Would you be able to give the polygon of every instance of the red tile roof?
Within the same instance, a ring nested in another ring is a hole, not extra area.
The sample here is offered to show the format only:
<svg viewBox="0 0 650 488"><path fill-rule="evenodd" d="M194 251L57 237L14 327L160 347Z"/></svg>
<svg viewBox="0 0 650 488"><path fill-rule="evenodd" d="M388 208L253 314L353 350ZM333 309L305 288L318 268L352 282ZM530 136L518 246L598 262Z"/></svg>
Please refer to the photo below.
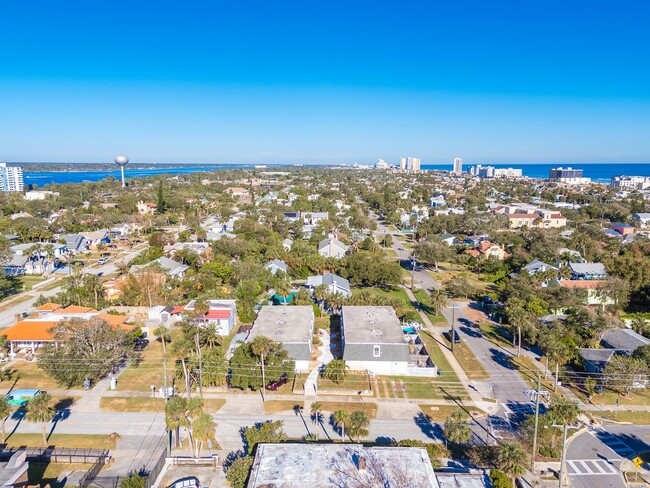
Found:
<svg viewBox="0 0 650 488"><path fill-rule="evenodd" d="M210 310L205 314L205 318L208 319L226 319L230 318L231 312L229 309L218 309L216 310Z"/></svg>
<svg viewBox="0 0 650 488"><path fill-rule="evenodd" d="M60 304L55 303L51 302L49 302L35 309L39 312L52 311L56 310L62 307L62 305Z"/></svg>

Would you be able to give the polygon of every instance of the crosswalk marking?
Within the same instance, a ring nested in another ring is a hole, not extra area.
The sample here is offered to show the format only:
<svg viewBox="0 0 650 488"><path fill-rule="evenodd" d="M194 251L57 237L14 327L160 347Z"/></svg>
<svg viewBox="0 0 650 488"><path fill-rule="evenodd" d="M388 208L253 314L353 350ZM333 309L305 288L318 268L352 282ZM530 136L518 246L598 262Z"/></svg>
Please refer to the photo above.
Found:
<svg viewBox="0 0 650 488"><path fill-rule="evenodd" d="M573 476L580 476L597 475L601 476L618 475L619 473L616 467L605 461L590 459L588 460L571 460L567 461L568 469L568 473Z"/></svg>
<svg viewBox="0 0 650 488"><path fill-rule="evenodd" d="M598 433L590 432L593 436L599 440L613 451L622 456L626 457L636 452L616 436L604 430L600 430Z"/></svg>

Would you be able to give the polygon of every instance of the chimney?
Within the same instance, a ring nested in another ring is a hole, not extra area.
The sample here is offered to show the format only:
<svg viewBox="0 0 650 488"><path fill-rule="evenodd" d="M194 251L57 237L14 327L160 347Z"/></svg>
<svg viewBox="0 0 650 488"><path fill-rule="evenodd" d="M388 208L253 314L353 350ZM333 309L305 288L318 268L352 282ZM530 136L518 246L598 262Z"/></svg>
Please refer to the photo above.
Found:
<svg viewBox="0 0 650 488"><path fill-rule="evenodd" d="M358 471L362 473L365 473L366 471L366 458L363 456L358 456L357 459L357 463Z"/></svg>

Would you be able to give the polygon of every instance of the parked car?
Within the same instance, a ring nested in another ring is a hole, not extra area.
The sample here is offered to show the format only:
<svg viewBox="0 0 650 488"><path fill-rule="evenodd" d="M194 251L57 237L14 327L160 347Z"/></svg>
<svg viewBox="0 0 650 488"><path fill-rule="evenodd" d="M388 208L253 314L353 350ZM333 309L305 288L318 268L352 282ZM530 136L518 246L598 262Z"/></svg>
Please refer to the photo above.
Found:
<svg viewBox="0 0 650 488"><path fill-rule="evenodd" d="M169 488L200 488L200 484L198 478L194 477L186 477L178 480L171 484Z"/></svg>
<svg viewBox="0 0 650 488"><path fill-rule="evenodd" d="M269 383L266 387L266 389L272 391L276 391L282 386L287 383L288 379L286 375L284 375L277 381L273 381Z"/></svg>
<svg viewBox="0 0 650 488"><path fill-rule="evenodd" d="M109 260L110 259L103 257L105 258L100 258L97 262L98 265L102 265L106 264Z"/></svg>
<svg viewBox="0 0 650 488"><path fill-rule="evenodd" d="M460 337L457 331L455 330L453 330L453 342L456 343L460 343L461 341ZM447 335L449 340L451 341L452 339L452 329L450 329Z"/></svg>

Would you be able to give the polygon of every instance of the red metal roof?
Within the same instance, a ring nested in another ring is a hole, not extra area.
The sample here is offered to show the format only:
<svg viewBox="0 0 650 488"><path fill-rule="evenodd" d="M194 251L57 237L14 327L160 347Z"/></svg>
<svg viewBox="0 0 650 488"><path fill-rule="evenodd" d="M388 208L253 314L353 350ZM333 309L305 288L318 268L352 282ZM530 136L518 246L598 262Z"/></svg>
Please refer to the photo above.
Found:
<svg viewBox="0 0 650 488"><path fill-rule="evenodd" d="M171 315L177 314L183 312L185 308L185 306L177 306L171 311Z"/></svg>
<svg viewBox="0 0 650 488"><path fill-rule="evenodd" d="M208 319L226 319L230 318L231 311L228 309L218 309L216 310L210 310L205 314L205 318Z"/></svg>

